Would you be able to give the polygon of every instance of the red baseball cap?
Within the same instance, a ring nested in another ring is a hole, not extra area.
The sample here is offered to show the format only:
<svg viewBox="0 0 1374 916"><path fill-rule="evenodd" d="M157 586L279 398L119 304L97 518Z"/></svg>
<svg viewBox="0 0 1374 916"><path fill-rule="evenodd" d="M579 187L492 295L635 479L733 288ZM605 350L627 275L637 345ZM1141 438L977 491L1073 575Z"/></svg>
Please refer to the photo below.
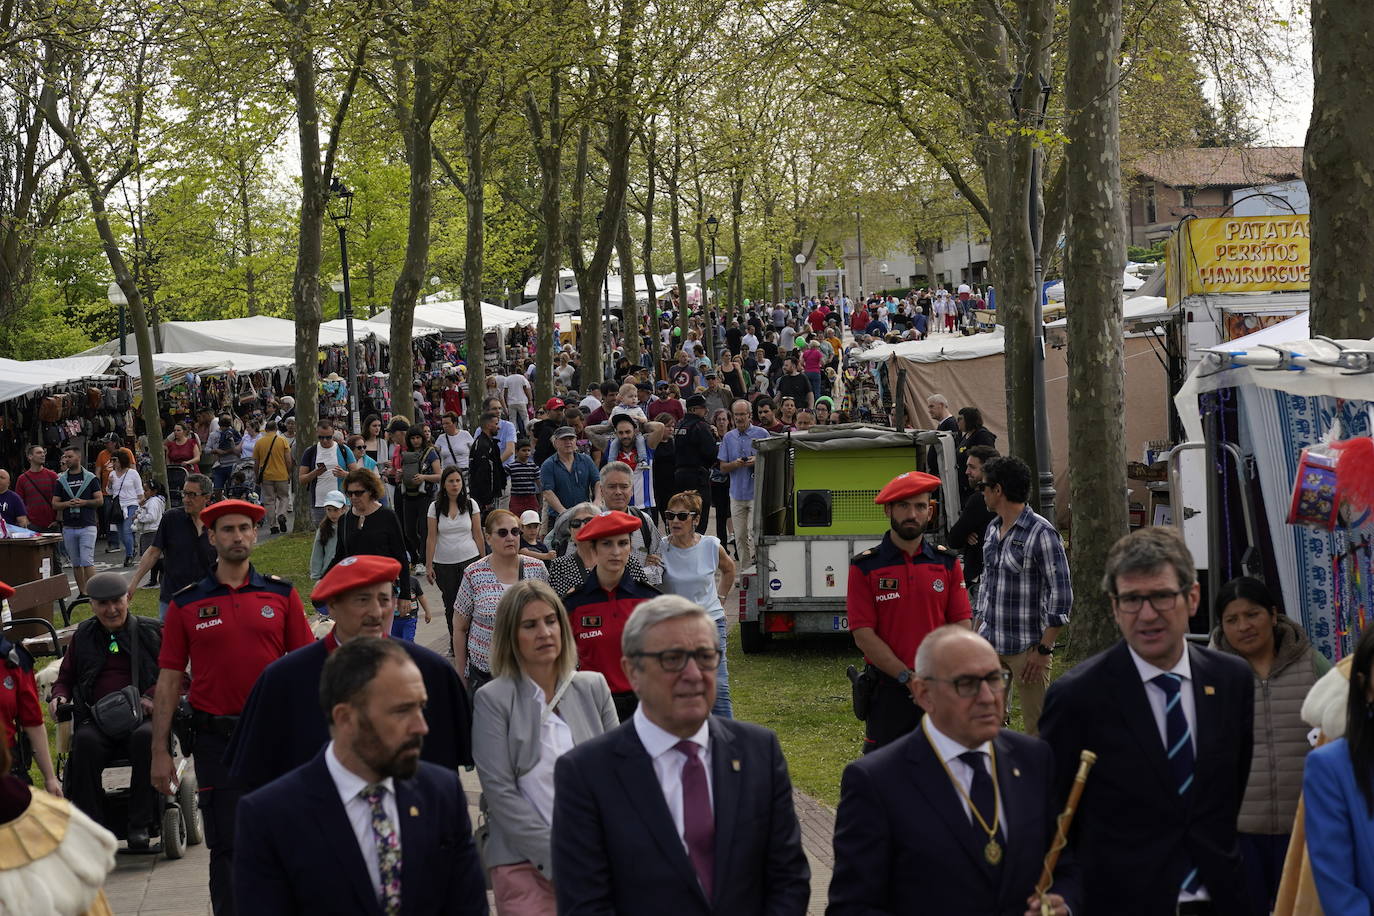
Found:
<svg viewBox="0 0 1374 916"><path fill-rule="evenodd" d="M577 533L576 539L580 541L591 541L631 533L641 528L641 520L627 513L613 510L601 514L584 524Z"/></svg>
<svg viewBox="0 0 1374 916"><path fill-rule="evenodd" d="M548 400L544 406L544 410L550 410L559 409L565 407L565 402L561 399L557 397L553 397Z"/></svg>
<svg viewBox="0 0 1374 916"><path fill-rule="evenodd" d="M213 528L215 521L222 516L233 514L239 514L247 516L255 523L261 521L267 512L264 507L244 500L232 499L219 501L204 509L200 515L201 521L207 526Z"/></svg>
<svg viewBox="0 0 1374 916"><path fill-rule="evenodd" d="M882 489L874 499L875 504L883 505L937 490L941 484L940 477L917 471L910 471L897 476Z"/></svg>
<svg viewBox="0 0 1374 916"><path fill-rule="evenodd" d="M310 595L312 601L323 603L334 597L355 589L379 583L396 581L401 571L401 563L392 557L364 554L346 557L333 567L315 586Z"/></svg>

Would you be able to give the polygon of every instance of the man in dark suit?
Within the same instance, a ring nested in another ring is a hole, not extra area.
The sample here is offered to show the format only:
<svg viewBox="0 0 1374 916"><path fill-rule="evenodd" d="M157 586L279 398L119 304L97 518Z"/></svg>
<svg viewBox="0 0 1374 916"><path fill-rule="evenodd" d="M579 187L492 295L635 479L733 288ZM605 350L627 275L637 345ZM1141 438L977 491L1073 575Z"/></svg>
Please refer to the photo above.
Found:
<svg viewBox="0 0 1374 916"><path fill-rule="evenodd" d="M787 768L776 735L761 727L711 716L720 657L715 626L703 609L680 596L664 595L640 604L627 622L622 637L622 666L640 701L634 716L620 727L570 750L556 762L552 838L556 893L560 916L639 916L727 914L734 916L804 914L809 900L809 869L802 847Z"/></svg>
<svg viewBox="0 0 1374 916"><path fill-rule="evenodd" d="M844 772L834 839L835 862L826 916L870 916L882 913L973 913L1002 916L1041 916L1040 900L1033 892L1055 832L1053 755L1045 742L1002 728L1008 676L989 642L960 625L944 625L923 640L915 658L916 698L926 714L915 731L849 765ZM1047 902L1057 916L1077 910L1077 875L1070 858L1061 858Z"/></svg>
<svg viewBox="0 0 1374 916"><path fill-rule="evenodd" d="M1084 876L1084 912L1121 916L1169 914L1230 914L1247 912L1244 874L1238 849L1237 818L1252 759L1253 683L1249 667L1239 658L1186 644L1188 621L1197 611L1200 595L1192 557L1174 528L1144 528L1123 538L1109 552L1103 583L1124 641L1072 669L1049 688L1039 733L1054 749L1060 800L1066 796L1081 749L1088 748L1098 755L1076 814L1073 841Z"/></svg>
<svg viewBox="0 0 1374 916"><path fill-rule="evenodd" d="M423 711L427 693L419 669L396 641L359 636L333 652L324 667L318 695L330 723L331 742L312 761L242 798L238 806L239 846L234 861L234 886L239 907L255 916L310 913L355 913L382 916L475 916L488 913L483 875L472 839L465 795L455 772L419 760L427 729Z"/></svg>
<svg viewBox="0 0 1374 916"><path fill-rule="evenodd" d="M327 606L336 626L323 639L289 653L267 667L256 681L225 754L233 783L251 791L313 759L329 740L327 721L319 708L318 689L326 659L340 646L359 636L383 637L390 632L394 608L393 584L402 568L395 558L371 555L359 555L342 559L316 585L310 598ZM450 661L408 640L397 640L421 672L428 698L426 713L428 732L421 752L424 760L451 770L471 763L471 724L467 696Z"/></svg>

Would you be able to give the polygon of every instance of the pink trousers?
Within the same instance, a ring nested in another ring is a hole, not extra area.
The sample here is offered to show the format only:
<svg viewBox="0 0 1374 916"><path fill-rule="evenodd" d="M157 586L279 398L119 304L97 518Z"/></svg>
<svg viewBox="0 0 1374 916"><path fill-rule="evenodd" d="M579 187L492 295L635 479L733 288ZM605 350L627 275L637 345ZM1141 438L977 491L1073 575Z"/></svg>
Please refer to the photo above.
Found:
<svg viewBox="0 0 1374 916"><path fill-rule="evenodd" d="M498 916L556 916L555 892L552 883L542 876L530 861L516 864L497 866L491 869L490 876Z"/></svg>

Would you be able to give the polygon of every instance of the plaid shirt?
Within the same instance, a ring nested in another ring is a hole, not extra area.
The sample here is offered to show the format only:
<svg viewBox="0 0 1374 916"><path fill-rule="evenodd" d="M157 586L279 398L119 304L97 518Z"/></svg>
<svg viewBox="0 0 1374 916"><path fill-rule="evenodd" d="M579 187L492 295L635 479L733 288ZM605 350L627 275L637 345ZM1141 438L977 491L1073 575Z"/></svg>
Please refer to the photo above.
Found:
<svg viewBox="0 0 1374 916"><path fill-rule="evenodd" d="M1045 629L1064 626L1069 622L1072 594L1069 569L1061 538L1049 521L1025 506L1005 539L1001 535L1001 518L995 517L989 524L983 542L984 569L977 599L977 616L980 621L979 633L988 639L998 655L1013 655L1023 652L1039 641Z"/></svg>

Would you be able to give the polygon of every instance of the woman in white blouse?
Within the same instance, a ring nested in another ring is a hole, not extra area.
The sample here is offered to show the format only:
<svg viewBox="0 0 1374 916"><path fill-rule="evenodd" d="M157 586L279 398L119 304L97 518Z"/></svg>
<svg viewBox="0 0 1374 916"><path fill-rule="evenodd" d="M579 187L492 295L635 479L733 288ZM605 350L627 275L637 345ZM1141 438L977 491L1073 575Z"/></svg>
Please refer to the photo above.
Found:
<svg viewBox="0 0 1374 916"><path fill-rule="evenodd" d="M469 496L463 475L458 467L450 465L441 472L438 493L427 509L428 536L426 540L425 568L428 582L439 586L452 645L454 605L465 569L485 552L479 507Z"/></svg>
<svg viewBox="0 0 1374 916"><path fill-rule="evenodd" d="M137 557L133 528L133 522L143 496L144 487L140 474L131 464L128 454L123 449L115 452L114 466L108 484L109 498L118 499L119 515L116 521L125 556L123 567L134 567Z"/></svg>
<svg viewBox="0 0 1374 916"><path fill-rule="evenodd" d="M547 582L527 579L511 587L502 597L496 613L491 656L493 679L476 691L473 727L473 754L483 791L482 804L487 824L477 832L483 860L490 870L498 916L553 916L556 912L550 844L550 830L554 797L554 767L559 755L619 725L608 685L600 673L575 671L577 657L567 613Z"/></svg>

